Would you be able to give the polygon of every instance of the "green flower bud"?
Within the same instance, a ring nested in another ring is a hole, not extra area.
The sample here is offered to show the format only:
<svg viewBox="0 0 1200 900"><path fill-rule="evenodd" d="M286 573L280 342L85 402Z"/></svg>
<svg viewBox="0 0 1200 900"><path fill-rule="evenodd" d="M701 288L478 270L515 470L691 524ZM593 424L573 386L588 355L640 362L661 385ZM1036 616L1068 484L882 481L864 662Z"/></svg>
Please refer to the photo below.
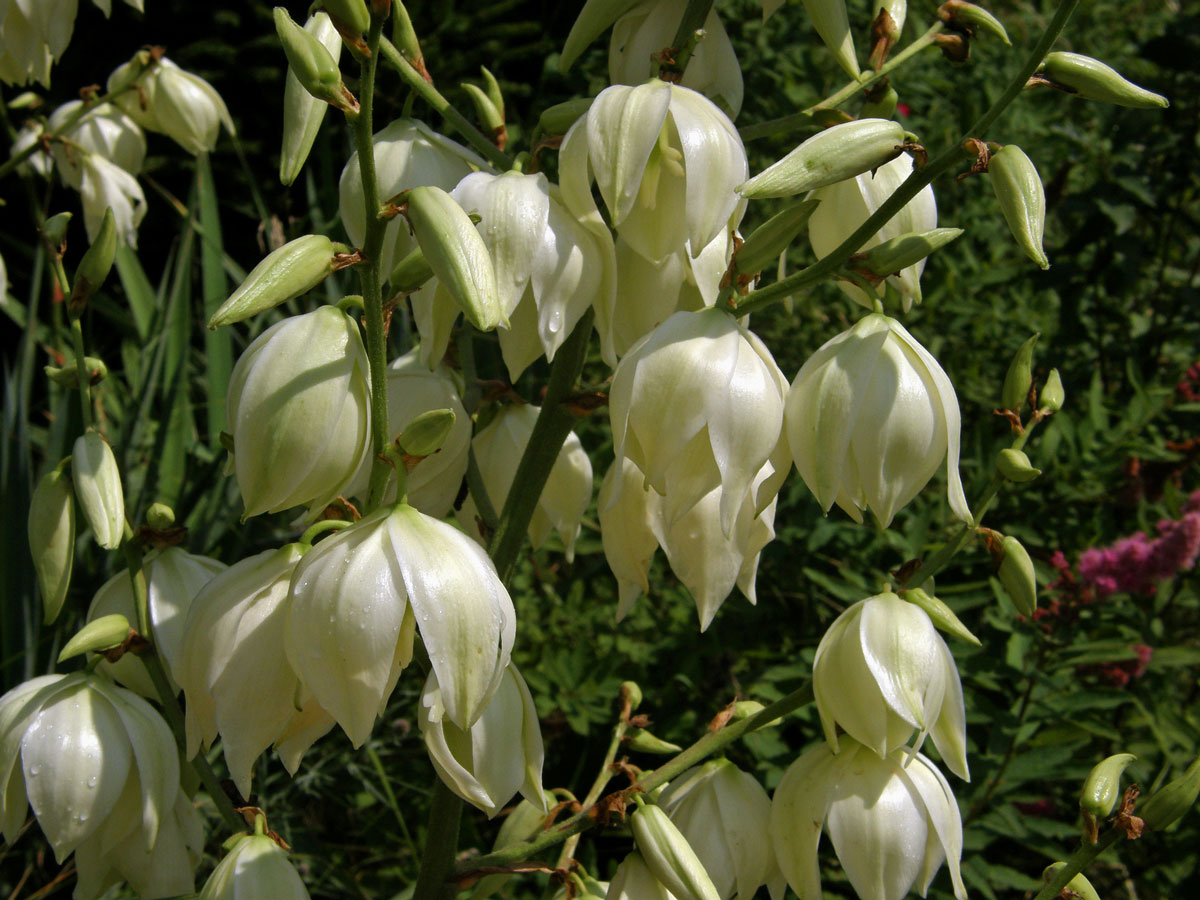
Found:
<svg viewBox="0 0 1200 900"><path fill-rule="evenodd" d="M969 31L973 35L982 33L996 37L1007 46L1011 46L1011 42L1002 23L986 9L964 0L949 0L937 9L939 18Z"/></svg>
<svg viewBox="0 0 1200 900"><path fill-rule="evenodd" d="M1081 54L1066 52L1052 52L1047 55L1040 73L1059 87L1065 88L1079 97L1134 108L1165 108L1169 106L1167 98L1130 82L1109 66L1093 58Z"/></svg>
<svg viewBox="0 0 1200 900"><path fill-rule="evenodd" d="M992 155L988 165L992 186L1012 235L1024 252L1043 269L1049 268L1049 263L1043 248L1043 238L1045 214L1045 195L1041 180L1033 163L1017 145L1007 145Z"/></svg>
<svg viewBox="0 0 1200 900"><path fill-rule="evenodd" d="M792 196L849 179L883 165L900 155L905 140L903 128L898 122L886 119L863 119L831 127L809 138L784 157L759 174L738 186L739 193L750 199L761 199Z"/></svg>
<svg viewBox="0 0 1200 900"><path fill-rule="evenodd" d="M1033 349L1041 333L1035 333L1023 343L1014 356L1005 377L1001 398L1001 408L1019 413L1027 397L1032 380L1032 363Z"/></svg>
<svg viewBox="0 0 1200 900"><path fill-rule="evenodd" d="M678 745L666 741L654 735L650 732L642 728L632 728L627 731L625 738L627 744L630 749L648 754L663 755L672 755L680 752L682 748Z"/></svg>
<svg viewBox="0 0 1200 900"><path fill-rule="evenodd" d="M40 228L40 233L53 253L58 253L65 243L67 228L72 217L72 212L63 212L47 218Z"/></svg>
<svg viewBox="0 0 1200 900"><path fill-rule="evenodd" d="M460 86L466 90L474 105L480 121L484 127L486 133L493 136L503 135L505 128L503 106L497 106L490 94L472 83L464 82Z"/></svg>
<svg viewBox="0 0 1200 900"><path fill-rule="evenodd" d="M1002 476L1011 481L1018 483L1025 483L1033 480L1041 474L1041 470L1033 467L1027 455L1021 450L1007 448L1000 451L996 461L996 467Z"/></svg>
<svg viewBox="0 0 1200 900"><path fill-rule="evenodd" d="M1189 767L1183 775L1167 784L1144 802L1138 809L1138 814L1143 820L1146 827L1153 830L1163 830L1178 820L1191 809L1200 793L1200 759L1196 759Z"/></svg>
<svg viewBox="0 0 1200 900"><path fill-rule="evenodd" d="M807 226L810 216L819 204L818 200L806 199L785 209L754 230L738 250L734 259L735 272L740 275L752 275L761 271L786 251L792 242Z"/></svg>
<svg viewBox="0 0 1200 900"><path fill-rule="evenodd" d="M621 684L620 693L623 702L627 697L629 704L630 712L634 712L641 704L643 700L643 693L639 685L633 681L626 681Z"/></svg>
<svg viewBox="0 0 1200 900"><path fill-rule="evenodd" d="M125 522L124 496L117 462L109 444L97 432L89 431L75 440L72 456L72 477L76 496L98 544L105 549L117 549L123 537Z"/></svg>
<svg viewBox="0 0 1200 900"><path fill-rule="evenodd" d="M313 8L323 8L330 16L347 30L361 35L366 33L370 27L370 15L364 0L318 0L313 4Z"/></svg>
<svg viewBox="0 0 1200 900"><path fill-rule="evenodd" d="M1057 369L1052 369L1047 377L1040 396L1041 409L1050 412L1056 412L1060 410L1065 398L1061 377Z"/></svg>
<svg viewBox="0 0 1200 900"><path fill-rule="evenodd" d="M212 329L244 320L254 315L282 304L315 288L336 268L334 260L337 247L324 235L311 234L296 239L275 250L257 264L242 283L217 310L209 320L208 327Z"/></svg>
<svg viewBox="0 0 1200 900"><path fill-rule="evenodd" d="M997 573L998 577L1017 609L1022 615L1031 616L1036 608L1037 596L1036 577L1032 561L1027 552L1018 540L1011 536L1004 536L1000 549L1001 559Z"/></svg>
<svg viewBox="0 0 1200 900"><path fill-rule="evenodd" d="M1099 896L1095 889L1083 874L1079 872L1065 885L1063 890L1067 896L1072 896L1081 900L1099 900ZM1054 877L1066 864L1062 862L1056 862L1046 868L1043 873L1043 881L1048 884Z"/></svg>
<svg viewBox="0 0 1200 900"><path fill-rule="evenodd" d="M358 101L344 86L337 62L320 40L293 21L285 8L276 6L274 13L276 29L289 63L289 70L305 90L315 98L330 104L347 113L356 114L359 109Z"/></svg>
<svg viewBox="0 0 1200 900"><path fill-rule="evenodd" d="M409 15L406 8L401 0L393 0L392 7L392 41L403 57L419 71L424 72L423 55Z"/></svg>
<svg viewBox="0 0 1200 900"><path fill-rule="evenodd" d="M130 625L125 615L117 613L100 617L88 623L68 641L58 656L57 662L61 663L68 659L93 651L105 651L119 646L129 637Z"/></svg>
<svg viewBox="0 0 1200 900"><path fill-rule="evenodd" d="M895 113L899 98L895 88L885 83L882 89L866 91L865 100L860 116L864 119L876 118L881 119L891 119Z"/></svg>
<svg viewBox="0 0 1200 900"><path fill-rule="evenodd" d="M431 269L461 308L469 321L481 331L490 331L501 325L507 327L508 323L501 307L493 266L487 247L471 219L446 191L433 186L422 186L406 193L407 216L415 236Z"/></svg>
<svg viewBox="0 0 1200 900"><path fill-rule="evenodd" d="M426 260L423 252L418 245L396 264L389 276L388 280L394 290L406 294L414 292L419 289L434 276L433 271Z"/></svg>
<svg viewBox="0 0 1200 900"><path fill-rule="evenodd" d="M168 529L175 523L175 515L173 510L169 505L159 502L154 502L148 509L146 515L146 522L153 529L161 531Z"/></svg>
<svg viewBox="0 0 1200 900"><path fill-rule="evenodd" d="M702 863L691 846L663 809L650 803L643 803L638 806L630 817L630 828L647 867L657 880L678 900L719 900L719 895Z"/></svg>
<svg viewBox="0 0 1200 900"><path fill-rule="evenodd" d="M399 447L407 454L416 457L428 457L440 450L453 429L456 419L454 412L450 409L443 408L428 411L418 416L407 424L398 438Z"/></svg>
<svg viewBox="0 0 1200 900"><path fill-rule="evenodd" d="M44 622L49 625L56 619L63 605L71 578L76 530L75 503L70 480L62 464L41 478L31 497L27 526L28 537L43 605Z"/></svg>
<svg viewBox="0 0 1200 900"><path fill-rule="evenodd" d="M849 24L845 0L804 0L804 5L818 33L841 67L853 78L857 80L860 75L860 69L857 61Z"/></svg>
<svg viewBox="0 0 1200 900"><path fill-rule="evenodd" d="M57 384L70 389L77 389L79 384L78 367L72 363L64 366L45 366L44 371L48 378ZM84 356L84 367L89 376L89 384L95 384L107 377L108 371L103 361L96 357Z"/></svg>
<svg viewBox="0 0 1200 900"><path fill-rule="evenodd" d="M980 640L966 627L952 610L942 601L919 588L903 591L901 598L921 608L939 630L977 646L981 646Z"/></svg>
<svg viewBox="0 0 1200 900"><path fill-rule="evenodd" d="M883 277L897 273L921 261L938 249L957 239L964 232L960 228L936 228L928 231L903 234L882 243L866 252L862 261L863 266L875 274Z"/></svg>
<svg viewBox="0 0 1200 900"><path fill-rule="evenodd" d="M578 98L557 104L548 108L541 113L535 130L539 133L553 135L564 135L576 121L588 112L594 98Z"/></svg>
<svg viewBox="0 0 1200 900"><path fill-rule="evenodd" d="M99 230L76 270L68 307L71 314L77 317L88 299L107 277L113 265L117 243L117 232L112 208L110 206L105 209Z"/></svg>
<svg viewBox="0 0 1200 900"><path fill-rule="evenodd" d="M1079 800L1080 809L1099 820L1112 814L1121 796L1120 783L1121 776L1128 765L1137 758L1128 752L1110 756L1099 763L1091 770L1082 787Z"/></svg>
<svg viewBox="0 0 1200 900"><path fill-rule="evenodd" d="M733 705L733 714L732 719L737 721L751 717L759 713L766 708L762 703L752 700L744 700L742 701L736 701ZM766 725L776 724L780 720L776 719Z"/></svg>
<svg viewBox="0 0 1200 900"><path fill-rule="evenodd" d="M290 66L285 82L283 136L280 163L280 181L285 185L292 184L302 168L318 133L329 104L317 98L305 88ZM319 12L309 18L304 27L305 32L313 36L328 51L336 69L343 43L327 14Z"/></svg>

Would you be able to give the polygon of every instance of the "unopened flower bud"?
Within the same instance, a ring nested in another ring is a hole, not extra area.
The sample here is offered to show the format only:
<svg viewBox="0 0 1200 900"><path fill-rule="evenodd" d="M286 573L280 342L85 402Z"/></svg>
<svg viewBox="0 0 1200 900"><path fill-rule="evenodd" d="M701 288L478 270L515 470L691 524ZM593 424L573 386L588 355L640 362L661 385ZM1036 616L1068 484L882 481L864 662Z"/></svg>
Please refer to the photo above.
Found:
<svg viewBox="0 0 1200 900"><path fill-rule="evenodd" d="M84 255L75 274L68 308L72 314L77 316L88 299L107 277L113 264L117 243L117 232L112 207L106 207L99 229L88 250Z"/></svg>
<svg viewBox="0 0 1200 900"><path fill-rule="evenodd" d="M78 389L79 382L78 367L72 363L65 366L45 366L44 371L48 378L57 384L72 390ZM103 361L97 357L85 356L84 361L84 367L89 377L89 384L95 384L107 377L108 372L107 367Z"/></svg>
<svg viewBox="0 0 1200 900"><path fill-rule="evenodd" d="M329 238L323 235L309 234L291 241L276 249L254 267L242 283L217 310L209 320L208 327L214 329L246 319L256 314L280 305L315 288L335 269L334 257L337 248Z"/></svg>
<svg viewBox="0 0 1200 900"><path fill-rule="evenodd" d="M218 864L209 877L199 895L197 900L234 900L253 897L270 897L274 900L310 900L310 896L301 878L285 852L272 838L261 832L261 828L253 835L237 835L228 853Z"/></svg>
<svg viewBox="0 0 1200 900"><path fill-rule="evenodd" d="M75 440L72 456L72 478L76 495L89 525L98 544L105 549L116 549L122 541L125 523L124 496L117 462L109 444L97 432L89 431Z"/></svg>
<svg viewBox="0 0 1200 900"><path fill-rule="evenodd" d="M1033 480L1041 474L1041 470L1033 467L1028 457L1023 451L1011 448L1005 448L999 452L996 462L996 467L1002 476L1011 481L1018 483L1025 483Z"/></svg>
<svg viewBox="0 0 1200 900"><path fill-rule="evenodd" d="M419 415L405 426L398 439L399 447L407 454L414 457L428 457L440 450L451 433L456 421L455 413L451 409L443 408L428 411Z"/></svg>
<svg viewBox="0 0 1200 900"><path fill-rule="evenodd" d="M937 11L940 19L965 29L973 35L987 34L997 38L1007 46L1011 46L1011 42L1002 23L986 9L964 0L947 0Z"/></svg>
<svg viewBox="0 0 1200 900"><path fill-rule="evenodd" d="M636 711L643 701L643 693L639 685L633 681L624 681L621 686L620 691L622 699L628 698L630 710L632 712Z"/></svg>
<svg viewBox="0 0 1200 900"><path fill-rule="evenodd" d="M809 218L820 202L813 199L807 199L785 209L755 229L737 251L734 260L735 271L739 274L752 275L761 271L785 252L792 242L807 226Z"/></svg>
<svg viewBox="0 0 1200 900"><path fill-rule="evenodd" d="M1036 577L1032 561L1024 547L1015 537L1005 535L1000 547L1000 562L996 574L1020 614L1030 617L1036 608L1037 598L1037 590Z"/></svg>
<svg viewBox="0 0 1200 900"><path fill-rule="evenodd" d="M1163 96L1143 88L1125 79L1120 73L1096 59L1080 54L1068 52L1052 52L1047 55L1040 73L1058 86L1067 88L1078 97L1134 108L1167 108L1170 102Z"/></svg>
<svg viewBox="0 0 1200 900"><path fill-rule="evenodd" d="M1024 342L1013 357L1005 377L1001 398L1001 408L1019 413L1027 397L1032 381L1032 362L1033 350L1041 333L1035 333Z"/></svg>
<svg viewBox="0 0 1200 900"><path fill-rule="evenodd" d="M303 85L297 73L290 65L285 82L283 133L280 163L280 179L282 184L289 185L295 181L310 152L329 104L316 96ZM317 40L331 58L334 72L330 72L326 63L323 70L326 77L332 78L334 88L340 87L341 81L337 65L343 42L327 14L319 12L310 17L303 30ZM324 65L325 59L313 50L312 58Z"/></svg>
<svg viewBox="0 0 1200 900"><path fill-rule="evenodd" d="M645 729L641 728L630 728L625 737L626 745L632 750L644 753L658 755L673 755L683 750L680 746L661 739Z"/></svg>
<svg viewBox="0 0 1200 900"><path fill-rule="evenodd" d="M358 101L344 86L337 61L318 37L298 25L283 7L275 7L274 14L276 29L289 63L289 70L305 90L315 98L334 106L348 113L357 113L359 109Z"/></svg>
<svg viewBox="0 0 1200 900"><path fill-rule="evenodd" d="M702 863L689 843L662 808L651 803L642 803L630 816L630 828L647 867L657 880L678 900L720 900L718 892Z"/></svg>
<svg viewBox="0 0 1200 900"><path fill-rule="evenodd" d="M58 253L66 240L67 227L73 215L71 212L62 212L47 218L39 230L44 240L53 253Z"/></svg>
<svg viewBox="0 0 1200 900"><path fill-rule="evenodd" d="M404 294L413 293L419 289L434 276L434 272L426 260L422 250L418 245L395 265L387 279L394 290Z"/></svg>
<svg viewBox="0 0 1200 900"><path fill-rule="evenodd" d="M1200 793L1200 759L1196 759L1189 767L1183 775L1167 784L1144 802L1137 811L1147 828L1153 830L1163 830L1178 820L1191 809Z"/></svg>
<svg viewBox="0 0 1200 900"><path fill-rule="evenodd" d="M468 215L446 191L434 186L415 187L406 194L407 217L428 264L442 285L450 292L472 325L482 331L489 331L508 323L501 307L493 266L486 244Z"/></svg>
<svg viewBox="0 0 1200 900"><path fill-rule="evenodd" d="M1091 770L1082 787L1079 799L1080 809L1098 819L1105 818L1111 814L1121 796L1120 784L1121 776L1128 765L1137 758L1133 754L1122 753L1110 756L1099 763Z"/></svg>
<svg viewBox="0 0 1200 900"><path fill-rule="evenodd" d="M126 616L116 613L100 617L88 623L65 644L56 661L61 663L70 658L92 651L104 651L121 645L129 635L130 626Z"/></svg>
<svg viewBox="0 0 1200 900"><path fill-rule="evenodd" d="M1057 369L1052 369L1047 377L1042 389L1040 399L1041 409L1056 412L1060 410L1065 399L1064 390L1060 374Z"/></svg>
<svg viewBox="0 0 1200 900"><path fill-rule="evenodd" d="M459 85L465 90L472 101L479 119L484 128L485 133L492 137L499 146L499 141L505 130L505 120L502 106L497 106L492 97L482 89L470 82L464 82Z"/></svg>
<svg viewBox="0 0 1200 900"><path fill-rule="evenodd" d="M804 0L804 5L813 22L814 27L841 67L856 81L860 75L860 69L857 61L849 24L845 0Z"/></svg>
<svg viewBox="0 0 1200 900"><path fill-rule="evenodd" d="M360 35L366 33L370 27L370 15L364 0L318 0L312 5L321 7L335 20L347 30Z"/></svg>
<svg viewBox="0 0 1200 900"><path fill-rule="evenodd" d="M897 122L885 119L862 119L831 127L807 139L783 158L736 188L742 195L751 199L761 199L791 196L846 180L885 164L899 155L905 140L902 126Z"/></svg>
<svg viewBox="0 0 1200 900"><path fill-rule="evenodd" d="M861 111L862 118L892 119L897 107L899 98L897 90L884 80L881 88L877 85L875 90L868 90L864 95L864 104Z"/></svg>
<svg viewBox="0 0 1200 900"><path fill-rule="evenodd" d="M155 502L148 509L146 515L146 522L151 528L161 531L170 528L175 522L175 514L173 509L165 503Z"/></svg>
<svg viewBox="0 0 1200 900"><path fill-rule="evenodd" d="M592 103L594 98L577 98L557 104L548 108L541 113L535 130L546 135L564 135L579 118L586 114Z"/></svg>
<svg viewBox="0 0 1200 900"><path fill-rule="evenodd" d="M916 605L925 612L938 630L959 638L977 646L981 646L981 642L943 601L919 588L903 591L901 598Z"/></svg>
<svg viewBox="0 0 1200 900"><path fill-rule="evenodd" d="M1043 269L1049 268L1049 263L1043 248L1043 238L1045 215L1045 193L1040 177L1032 161L1018 146L1009 144L990 156L988 167L992 186L1008 226L1021 249Z"/></svg>
<svg viewBox="0 0 1200 900"><path fill-rule="evenodd" d="M741 701L736 701L733 705L733 720L739 720L749 718L759 713L766 708L762 703L752 700L745 700Z"/></svg>
<svg viewBox="0 0 1200 900"><path fill-rule="evenodd" d="M44 622L49 625L56 619L63 605L71 578L76 530L75 503L70 480L60 465L40 480L31 497L28 519L28 537L43 605Z"/></svg>
<svg viewBox="0 0 1200 900"><path fill-rule="evenodd" d="M392 41L403 57L419 71L424 72L424 62L418 39L409 14L402 0L393 0L392 7Z"/></svg>
<svg viewBox="0 0 1200 900"><path fill-rule="evenodd" d="M903 234L882 243L866 252L862 261L863 266L875 274L882 277L895 274L923 260L937 250L960 237L964 230L956 228L936 228L928 231Z"/></svg>
<svg viewBox="0 0 1200 900"><path fill-rule="evenodd" d="M1083 900L1099 900L1099 896L1089 880L1080 872L1068 881L1059 896L1068 896ZM1058 871L1062 869L1066 864L1060 861L1052 864L1043 871L1043 880L1046 884L1053 880Z"/></svg>

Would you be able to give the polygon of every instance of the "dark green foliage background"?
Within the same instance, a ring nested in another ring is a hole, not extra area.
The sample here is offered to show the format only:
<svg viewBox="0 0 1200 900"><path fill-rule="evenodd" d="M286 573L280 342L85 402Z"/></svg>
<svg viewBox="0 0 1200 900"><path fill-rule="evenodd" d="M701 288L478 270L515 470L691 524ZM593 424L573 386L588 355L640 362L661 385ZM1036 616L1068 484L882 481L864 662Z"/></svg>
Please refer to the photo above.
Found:
<svg viewBox="0 0 1200 900"><path fill-rule="evenodd" d="M1084 4L1059 47L1097 55L1173 101L1166 112L1117 109L1042 91L1025 94L986 138L1021 143L1047 186L1046 273L1026 261L1010 238L984 178L936 183L941 224L966 228L966 236L931 261L924 278L925 302L903 320L951 374L963 412L963 475L970 498L981 492L1008 428L993 412L1010 355L1031 332L1041 332L1035 371L1061 370L1068 403L1036 436L1029 453L1044 476L1003 495L987 524L1021 537L1048 583L1055 549L1073 563L1081 551L1154 526L1200 487L1195 451L1168 448L1198 436L1196 407L1175 388L1199 356L1200 198L1195 158L1200 129L1200 17L1175 5L1101 0ZM823 629L849 603L880 590L900 563L929 553L950 535L941 477L884 532L821 513L796 476L780 495L776 539L761 556L757 608L732 596L706 634L698 634L691 600L659 557L650 594L622 624L613 624L617 588L604 562L592 509L572 565L554 547L526 556L514 586L520 625L516 658L537 697L547 748L545 784L584 793L601 759L622 679L641 682L656 734L685 745L735 696L769 702L804 682ZM1030 893L1045 865L1068 854L1077 836L1075 797L1089 766L1114 751L1138 754L1130 775L1147 791L1195 758L1200 730L1195 689L1200 631L1195 572L1184 573L1149 596L1118 595L1043 628L1019 619L993 577L983 548L970 546L938 580L938 592L983 640L982 649L953 645L966 693L971 784L953 783L966 821L965 875L972 895L989 898ZM141 288L113 277L87 313L88 345L113 371L100 391L122 458L133 516L155 499L168 499L190 527L189 549L231 561L290 538L287 515L239 523L240 504L206 424L206 358L201 325L199 252L169 197L194 210L192 162L160 135L151 135L139 256L148 280ZM238 143L223 137L212 160L229 287L273 245L315 229L338 234L336 182L349 146L331 115L303 175L290 190L276 183L283 65L266 4L148 1L144 18L120 5L109 22L86 2L48 101L51 109L122 62L142 43L166 43L170 57L213 81L239 125ZM3 505L0 667L4 688L47 670L115 562L81 539L67 612L53 628L43 629L23 530L29 492L35 478L65 455L80 427L71 397L44 381L47 276L29 210L78 209L76 194L38 183L28 197L12 176L4 184L0 251L9 265L11 298L4 302L4 438L0 466ZM413 720L421 676L408 672L364 753L336 732L313 748L293 781L272 757L259 767L257 801L293 845L314 897L404 897L416 873L432 773ZM604 87L606 42L600 41L567 77L557 73L556 54L574 17L574 4L512 2L411 4L412 14L438 87L466 108L460 84L486 63L505 87L513 148L522 149L542 107ZM1007 25L1015 47L979 40L968 64L951 65L929 50L893 78L911 128L934 153L954 141L1000 92L1054 7L1001 0L990 7ZM815 102L843 83L796 2L763 24L757 3L719 3L747 76L742 125L788 114ZM1176 830L1120 847L1088 872L1102 896L1177 897L1196 869L1200 830L1195 813ZM834 287L824 286L753 321L787 374L857 314ZM820 737L814 709L808 708L728 751L771 789L800 750ZM60 872L34 829L0 857L0 895L30 898ZM596 876L607 877L629 843L618 831L584 840L576 855ZM1139 643L1156 649L1144 674L1117 688L1102 676L1103 667L1129 660ZM600 478L612 454L603 413L579 426ZM749 144L755 172L807 135L793 132ZM380 81L378 123L400 113L407 97L386 69ZM461 848L489 848L497 826L468 815ZM933 22L933 4L912 2L906 42ZM476 339L484 377L502 377L493 342ZM836 896L853 895L829 853L825 889ZM517 388L534 401L545 370L534 367ZM86 242L77 216L66 264L72 268ZM267 322L233 329L234 356ZM176 359L181 380L170 382L148 360ZM327 285L330 298L356 289L344 272ZM597 357L584 376L597 389L609 374ZM806 244L789 251L789 272L812 260ZM141 303L152 323L144 339L130 310ZM750 208L743 232L774 211L766 204ZM865 33L867 4L850 2L858 34ZM26 330L30 299L37 299L42 331ZM397 351L409 340L402 320L392 331ZM541 888L526 880L509 889L529 897ZM37 896L67 895L69 878ZM949 897L948 879L940 874L933 893Z"/></svg>

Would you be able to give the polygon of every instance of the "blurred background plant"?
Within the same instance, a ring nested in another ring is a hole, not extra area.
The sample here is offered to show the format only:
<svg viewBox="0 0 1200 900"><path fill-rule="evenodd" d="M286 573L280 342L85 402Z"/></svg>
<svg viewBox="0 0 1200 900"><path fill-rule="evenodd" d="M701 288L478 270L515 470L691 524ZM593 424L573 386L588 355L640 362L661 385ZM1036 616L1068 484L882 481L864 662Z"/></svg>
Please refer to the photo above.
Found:
<svg viewBox="0 0 1200 900"><path fill-rule="evenodd" d="M981 546L960 555L937 591L984 642L980 649L953 644L966 692L972 783L954 785L967 825L963 872L969 890L984 898L1036 890L1040 871L1075 843L1079 784L1094 763L1116 751L1138 755L1128 773L1147 791L1190 762L1200 744L1200 612L1194 545L1200 538L1194 493L1200 486L1200 169L1194 164L1200 126L1200 17L1179 4L1097 0L1071 22L1060 47L1099 56L1173 103L1151 114L1032 90L1007 111L988 139L1018 139L1046 182L1048 271L1035 269L1011 240L991 191L976 178L936 182L940 224L966 228L966 236L929 262L922 304L905 320L953 378L963 411L963 475L971 498L985 485L1009 424L995 414L1002 376L1016 348L1036 331L1035 383L1057 366L1068 398L1028 449L1042 477L1003 493L987 523L1020 538L1037 563L1042 607L1032 621L1017 615ZM7 108L10 130L74 97L146 43L164 44L176 62L212 81L239 127L236 140L223 135L210 160L194 163L160 135L151 135L143 180L149 204L136 251L119 254L117 274L88 305L88 346L110 369L100 391L135 523L154 500L171 504L188 530L187 549L232 561L292 537L285 515L244 523L219 441L229 363L272 318L209 335L201 322L266 252L310 230L345 239L337 218L337 178L350 150L344 130L324 127L302 177L289 189L276 181L284 67L267 4L148 0L144 16L122 6L109 19L82 3L74 40L39 107ZM656 735L686 744L735 696L770 702L806 680L819 636L845 606L877 591L903 561L930 553L945 502L937 489L924 492L885 533L821 511L795 476L781 494L776 539L761 556L757 608L733 597L705 634L697 633L691 601L659 555L648 595L616 626L616 586L602 555L593 506L570 564L556 543L524 557L512 590L521 624L515 658L534 693L546 738L546 786L583 791L599 765L621 680L645 685ZM24 531L31 484L65 455L81 428L72 395L43 378L41 366L58 363L55 320L46 316L49 273L35 223L78 202L57 183L7 178L0 247L10 277L0 319L4 351L0 653L2 688L48 670L114 562L82 540L64 616L44 630ZM355 752L338 732L310 752L293 783L272 759L256 772L257 802L296 849L313 897L400 897L416 875L431 774L413 718L421 685L406 677L365 751ZM606 41L597 42L564 77L556 59L576 12L573 4L511 0L409 6L433 78L463 109L481 61L497 76L506 97L510 147L524 148L541 109L606 85ZM989 8L1006 24L1016 50L978 40L967 63L951 64L929 49L894 76L899 117L931 150L945 147L992 102L1053 4L999 0ZM746 77L740 125L780 117L813 104L845 81L795 2L764 23L757 2L718 3ZM1193 814L1172 833L1129 843L1088 872L1102 897L1176 897L1200 865L1200 823ZM789 378L815 348L851 322L852 307L827 284L754 322ZM814 707L732 746L730 755L772 789L798 750L821 737ZM49 896L71 887L34 829L0 854L0 896ZM1118 542L1142 532L1141 545L1175 533L1178 565L1097 587L1103 566L1133 565ZM759 171L809 134L801 130L749 142L751 172ZM582 843L576 856L600 878L616 866L603 835ZM588 419L578 430L602 475L611 451L606 427ZM385 72L376 113L381 123L403 111L408 93ZM476 340L481 378L505 378L494 337ZM468 816L461 847L490 848L496 826ZM933 23L933 4L910 4L905 41ZM69 229L68 269L87 247L80 214ZM529 400L546 373L542 362L515 385ZM354 288L340 272L321 288L333 299ZM813 259L799 241L784 262L792 272ZM824 875L828 892L853 896L837 869ZM868 4L850 2L853 28L866 33ZM597 358L584 374L600 390L607 371ZM508 892L533 897L537 883L513 880ZM775 209L755 203L745 233ZM403 320L392 331L396 351L411 339ZM413 113L441 124L418 100ZM307 308L295 300L275 316ZM951 896L942 877L932 893Z"/></svg>

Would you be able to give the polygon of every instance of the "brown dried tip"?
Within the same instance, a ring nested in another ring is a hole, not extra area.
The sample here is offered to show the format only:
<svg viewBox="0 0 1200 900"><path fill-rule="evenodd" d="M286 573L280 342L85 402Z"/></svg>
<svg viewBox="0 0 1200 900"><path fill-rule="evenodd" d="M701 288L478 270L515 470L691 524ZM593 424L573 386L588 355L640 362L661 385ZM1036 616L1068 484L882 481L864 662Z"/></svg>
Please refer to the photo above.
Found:
<svg viewBox="0 0 1200 900"><path fill-rule="evenodd" d="M956 34L940 34L935 36L934 40L947 60L954 63L962 63L968 60L970 53L970 42L965 36Z"/></svg>

